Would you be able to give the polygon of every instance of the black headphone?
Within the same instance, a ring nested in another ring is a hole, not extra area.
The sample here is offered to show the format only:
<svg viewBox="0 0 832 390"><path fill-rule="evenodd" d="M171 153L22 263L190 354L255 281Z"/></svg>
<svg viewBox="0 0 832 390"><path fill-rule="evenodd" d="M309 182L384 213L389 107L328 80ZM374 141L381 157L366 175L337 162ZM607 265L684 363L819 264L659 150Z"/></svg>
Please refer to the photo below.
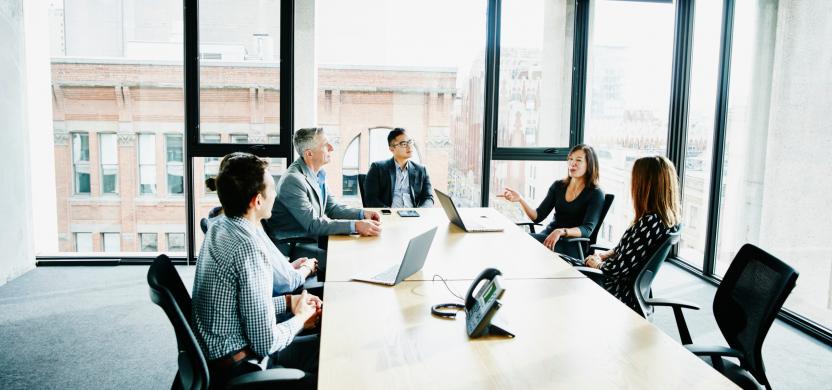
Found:
<svg viewBox="0 0 832 390"><path fill-rule="evenodd" d="M465 309L465 305L454 303L443 303L431 306L431 314L440 317L450 319L454 319L457 314L460 310L446 311L440 309L458 309L462 310Z"/></svg>

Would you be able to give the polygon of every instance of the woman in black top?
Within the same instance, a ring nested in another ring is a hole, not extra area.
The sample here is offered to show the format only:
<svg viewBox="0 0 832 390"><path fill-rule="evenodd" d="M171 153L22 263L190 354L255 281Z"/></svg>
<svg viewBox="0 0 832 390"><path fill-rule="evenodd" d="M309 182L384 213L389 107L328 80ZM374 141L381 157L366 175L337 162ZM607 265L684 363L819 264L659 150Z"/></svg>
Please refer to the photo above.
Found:
<svg viewBox="0 0 832 390"><path fill-rule="evenodd" d="M546 196L542 202L536 209L531 207L517 191L507 187L502 195L509 201L520 203L527 216L536 223L544 220L554 208L555 212L552 222L540 233L531 233L532 237L543 243L549 249L574 257L580 256L576 245L566 243L562 238L573 237L588 237L597 226L605 195L598 187L599 169L596 155L592 147L581 144L572 148L568 156L568 176L564 179L555 181L550 187Z"/></svg>
<svg viewBox="0 0 832 390"><path fill-rule="evenodd" d="M584 263L590 267L601 269L604 273L604 288L635 311L639 312L633 289L636 277L657 247L670 233L678 230L680 221L677 173L672 162L662 156L642 157L635 161L632 172L631 193L635 215L633 223L624 233L618 245L611 250L587 256Z"/></svg>

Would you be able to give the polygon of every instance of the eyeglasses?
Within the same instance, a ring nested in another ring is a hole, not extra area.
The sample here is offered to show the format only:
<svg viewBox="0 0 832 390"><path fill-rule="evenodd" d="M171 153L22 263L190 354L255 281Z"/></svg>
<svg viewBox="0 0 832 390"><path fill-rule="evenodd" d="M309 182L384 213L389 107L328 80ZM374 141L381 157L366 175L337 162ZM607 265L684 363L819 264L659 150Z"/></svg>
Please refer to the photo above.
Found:
<svg viewBox="0 0 832 390"><path fill-rule="evenodd" d="M394 147L399 147L403 148L407 147L411 147L414 145L414 141L412 140L407 140L409 141L404 141L391 145Z"/></svg>

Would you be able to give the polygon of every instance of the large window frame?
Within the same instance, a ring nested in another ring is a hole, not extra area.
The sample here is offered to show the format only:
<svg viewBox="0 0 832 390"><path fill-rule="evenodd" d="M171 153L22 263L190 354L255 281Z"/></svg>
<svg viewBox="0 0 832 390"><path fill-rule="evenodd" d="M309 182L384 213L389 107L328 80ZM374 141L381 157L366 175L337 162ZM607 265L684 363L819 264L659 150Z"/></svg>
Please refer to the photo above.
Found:
<svg viewBox="0 0 832 390"><path fill-rule="evenodd" d="M194 158L218 158L235 151L251 152L264 157L293 159L292 134L294 127L294 0L281 0L280 24L280 131L278 144L218 144L202 143L200 139L199 91L199 45L198 0L184 0L184 83L185 103L184 166L184 193L187 211L186 236L187 256L173 260L190 263L195 260L195 197L202 194L194 194ZM497 146L497 106L499 94L500 29L502 0L482 0L487 2L483 139L481 205L488 208L491 162L500 160L565 161L569 148L584 141L588 45L591 0L575 0L569 146L563 147L539 147L509 148ZM715 273L715 264L721 202L720 191L723 184L728 103L735 0L723 0L719 61L719 74L715 91L716 97L710 186L708 190L705 251L700 270L688 263L674 251L668 261L717 286L721 281ZM667 146L667 156L677 167L680 183L684 187L685 153L687 144L692 44L694 17L694 0L619 0L626 2L653 2L672 3L675 7L675 24ZM832 346L832 332L809 319L787 309L782 309L779 317L821 341ZM151 257L130 257L101 255L98 260L118 258L120 264L145 263L152 261ZM83 263L67 256L40 256L38 264L60 262L72 265ZM73 194L78 195L75 182Z"/></svg>

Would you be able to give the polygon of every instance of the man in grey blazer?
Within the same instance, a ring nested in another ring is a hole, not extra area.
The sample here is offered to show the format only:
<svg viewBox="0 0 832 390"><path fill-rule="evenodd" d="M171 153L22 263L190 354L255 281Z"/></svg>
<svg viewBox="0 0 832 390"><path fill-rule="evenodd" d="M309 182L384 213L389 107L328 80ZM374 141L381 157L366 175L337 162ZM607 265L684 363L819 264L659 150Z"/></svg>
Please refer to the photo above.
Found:
<svg viewBox="0 0 832 390"><path fill-rule="evenodd" d="M425 167L411 161L413 150L413 141L402 128L394 128L387 136L390 151L393 155L392 159L372 163L365 180L364 185L366 207L387 207L400 208L433 207L434 203L432 186Z"/></svg>
<svg viewBox="0 0 832 390"><path fill-rule="evenodd" d="M266 221L265 225L267 232L273 240L294 237L307 237L315 239L324 236L344 234L359 234L363 236L375 236L381 233L380 214L374 211L352 208L336 202L326 186L323 166L330 162L333 148L322 128L304 128L296 131L294 135L294 145L300 157L289 166L277 186L277 200L274 204L271 218ZM319 280L323 280L327 253L314 244L298 244L294 256L318 259ZM288 245L282 243L277 247L284 253L288 253Z"/></svg>

